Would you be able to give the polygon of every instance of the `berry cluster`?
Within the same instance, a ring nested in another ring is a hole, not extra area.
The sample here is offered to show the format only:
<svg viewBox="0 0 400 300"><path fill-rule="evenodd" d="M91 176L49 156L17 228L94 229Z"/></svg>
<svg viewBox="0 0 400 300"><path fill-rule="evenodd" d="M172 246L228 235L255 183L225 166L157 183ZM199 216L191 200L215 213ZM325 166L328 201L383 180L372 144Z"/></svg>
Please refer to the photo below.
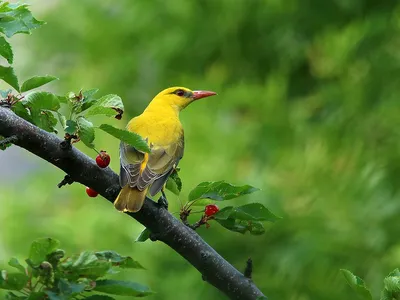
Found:
<svg viewBox="0 0 400 300"><path fill-rule="evenodd" d="M105 151L101 150L97 156L95 160L97 164L100 168L106 168L110 163L110 155ZM86 192L89 197L94 197L98 196L98 192L89 187L86 187Z"/></svg>

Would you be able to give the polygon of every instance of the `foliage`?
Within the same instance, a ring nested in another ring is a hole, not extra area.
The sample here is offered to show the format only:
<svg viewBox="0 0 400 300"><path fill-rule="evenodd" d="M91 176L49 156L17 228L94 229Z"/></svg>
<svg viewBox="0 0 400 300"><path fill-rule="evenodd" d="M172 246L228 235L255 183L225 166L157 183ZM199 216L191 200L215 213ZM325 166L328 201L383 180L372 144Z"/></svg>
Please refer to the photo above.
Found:
<svg viewBox="0 0 400 300"><path fill-rule="evenodd" d="M399 105L399 64L398 45L400 4L395 1L299 1L196 1L170 0L167 5L158 1L93 1L69 0L53 1L37 0L31 9L49 23L31 36L20 35L13 41L18 78L30 78L34 74L53 74L61 79L48 85L60 94L70 90L78 91L83 87L98 86L104 94L118 94L124 101L123 124L142 111L149 100L163 88L176 85L216 91L220 96L191 104L181 115L185 131L185 154L179 165L184 184L178 198L184 202L192 188L202 181L216 182L222 180L240 185L247 183L262 189L256 193L216 204L236 207L258 201L284 219L275 226L264 222L266 233L261 236L229 234L213 219L210 230L203 227L197 230L220 254L239 269L244 267L245 257L251 257L254 263L253 279L270 299L334 300L356 298L355 294L344 282L339 267L352 270L366 281L374 299L379 299L383 277L400 265L399 216L400 212ZM15 255L24 257L24 243L34 237L48 235L58 237L70 252L79 252L83 249L103 249L113 245L113 249L121 253L136 252L135 257L152 271L142 273L139 281L158 288L154 299L186 299L188 294L194 299L222 299L221 294L213 288L199 283L199 274L177 255L156 243L133 243L143 227L110 209L109 204L96 198L88 199L81 186L75 185L60 190L54 187L65 174L12 147L0 153L1 170L0 219L2 225L0 264L8 264L2 258ZM118 146L114 138L97 129L95 145L107 145L107 151L112 156L111 169L118 171ZM179 213L180 205L175 196L167 191L170 211ZM95 124L107 123L119 127L101 116L89 119ZM132 276L125 271L115 277L128 281ZM196 222L199 216L192 212L188 222ZM78 142L77 147L90 154L89 150Z"/></svg>
<svg viewBox="0 0 400 300"><path fill-rule="evenodd" d="M36 298L69 299L85 291L92 290L116 295L141 297L152 293L148 288L139 284L114 280L98 280L111 271L111 267L115 264L122 268L131 267L138 268L142 267L130 258L122 258L116 252L96 253L87 251L61 262L64 255L63 250L57 250L58 241L50 239L36 240L31 247L30 256L26 261L31 269L26 271L18 262L13 260L13 265L18 267L25 275L3 274L3 288L28 293L26 297L30 299L32 293ZM20 87L16 76L11 66L0 71L0 77L16 91L9 90L0 92L5 96L0 101L0 105L8 107L21 117L46 131L57 133L56 127L59 123L64 131L64 142L69 146L73 143L81 141L86 147L95 149L95 127L88 118L101 115L114 117L120 121L124 112L124 106L120 97L113 94L95 98L98 89L82 90L77 93L71 92L66 96L59 96L53 93L41 91L28 92L58 79L49 75L32 77L25 81ZM244 234L246 230L255 235L259 235L265 232L262 221L275 221L279 219L260 203L254 203L234 208L230 206L225 208L222 214L203 214L200 220L192 228L196 229L202 225L211 226L207 221L215 220L226 229ZM193 212L190 208L203 199L207 199L219 201L229 200L260 190L249 185L237 186L222 181L201 183L190 192L187 202L181 208L181 220L189 225L186 218ZM143 152L151 152L148 141L136 134L128 131L116 128L108 124L101 124L98 128L107 133ZM182 182L175 169L166 187L178 196L182 189ZM150 232L145 228L135 241L144 243L150 236ZM93 198L98 195L96 191L86 188L87 194ZM12 50L9 44L5 44L2 53ZM23 32L21 22L16 32ZM39 278L32 288L32 278ZM39 290L35 289L38 282L43 286ZM7 294L12 298L14 294Z"/></svg>
<svg viewBox="0 0 400 300"><path fill-rule="evenodd" d="M384 287L381 293L380 300L396 300L400 299L400 272L398 268L397 268L388 275L384 280ZM371 300L372 298L371 294L364 282L361 278L353 274L349 270L342 269L341 271L345 277L347 282L352 289L356 292L360 299Z"/></svg>
<svg viewBox="0 0 400 300"><path fill-rule="evenodd" d="M85 91L81 91L77 94L70 92L66 97L47 92L33 92L23 95L22 93L31 91L59 78L49 75L32 77L24 81L21 86L12 66L0 66L0 78L16 90L0 91L4 98L0 100L0 106L9 107L19 116L47 131L57 133L56 126L58 121L65 132L65 140L70 143L72 139L76 142L81 140L88 148L94 148L95 133L93 123L86 117L100 115L113 116L117 119L121 119L124 109L122 99L116 95L107 95L96 99L94 96L99 89L93 89ZM11 65L14 60L13 50L5 37L10 37L18 33L30 33L32 29L39 27L45 23L34 18L26 5L16 5L0 1L0 30L5 36L0 36L0 53ZM101 124L100 128L118 138L145 152L150 152L147 144L141 137L128 131L114 128L107 124ZM68 118L64 116L60 110L62 103L69 107Z"/></svg>
<svg viewBox="0 0 400 300"><path fill-rule="evenodd" d="M83 299L114 299L113 297L94 293L99 292L114 295L122 295L134 297L141 297L154 294L149 288L138 283L116 280L102 279L108 274L116 273L118 268L144 269L141 265L130 257L122 256L114 251L103 251L99 252L85 251L70 257L65 257L65 251L58 248L60 244L57 240L49 238L42 238L34 241L30 246L29 256L26 260L27 266L23 266L16 258L11 258L8 264L19 272L1 271L0 282L0 289L12 291L7 294L8 299L33 299L38 300L45 299L58 300L75 299L79 296Z"/></svg>

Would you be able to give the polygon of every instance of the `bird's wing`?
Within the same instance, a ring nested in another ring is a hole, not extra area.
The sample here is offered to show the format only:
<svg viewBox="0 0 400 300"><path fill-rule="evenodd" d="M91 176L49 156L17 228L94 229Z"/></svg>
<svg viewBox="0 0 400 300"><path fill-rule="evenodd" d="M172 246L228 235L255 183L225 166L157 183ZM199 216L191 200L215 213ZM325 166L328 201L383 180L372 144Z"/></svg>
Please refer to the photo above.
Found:
<svg viewBox="0 0 400 300"><path fill-rule="evenodd" d="M120 184L123 188L127 183L131 187L135 187L143 191L148 185L155 183L154 187L152 186L150 190L150 195L155 195L161 189L174 167L176 166L183 155L184 143L183 135L177 142L167 146L150 145L151 153L143 153L128 145L121 143L120 150L121 167L120 176Z"/></svg>

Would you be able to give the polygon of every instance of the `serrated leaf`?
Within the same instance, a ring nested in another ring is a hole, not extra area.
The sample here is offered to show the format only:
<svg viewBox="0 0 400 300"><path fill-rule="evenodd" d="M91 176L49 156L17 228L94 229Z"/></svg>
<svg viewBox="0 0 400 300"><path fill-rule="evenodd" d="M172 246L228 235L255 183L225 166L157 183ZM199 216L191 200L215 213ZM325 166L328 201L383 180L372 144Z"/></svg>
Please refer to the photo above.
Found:
<svg viewBox="0 0 400 300"><path fill-rule="evenodd" d="M25 97L24 104L31 109L35 110L36 111L44 110L57 111L59 110L60 106L59 98L55 95L51 93L47 92L38 91L36 92L32 92L26 95Z"/></svg>
<svg viewBox="0 0 400 300"><path fill-rule="evenodd" d="M135 242L144 242L148 239L149 239L151 232L146 227L139 235L136 239Z"/></svg>
<svg viewBox="0 0 400 300"><path fill-rule="evenodd" d="M107 124L101 124L99 128L104 131L125 143L126 143L132 146L139 151L150 153L150 149L147 142L139 135L135 133L125 130L119 129Z"/></svg>
<svg viewBox="0 0 400 300"><path fill-rule="evenodd" d="M182 182L177 172L175 171L174 171L168 179L166 184L166 188L176 195L179 195L182 189Z"/></svg>
<svg viewBox="0 0 400 300"><path fill-rule="evenodd" d="M71 135L75 133L76 132L78 128L78 124L75 121L71 120L67 120L66 123L66 125L64 129L65 132Z"/></svg>
<svg viewBox="0 0 400 300"><path fill-rule="evenodd" d="M350 287L352 288L361 299L368 300L372 300L372 297L370 292L367 288L364 281L359 277L355 275L350 271L345 269L341 269L340 271L341 271Z"/></svg>
<svg viewBox="0 0 400 300"><path fill-rule="evenodd" d="M227 183L224 181L219 181L215 182L202 182L190 192L188 197L190 202L199 199L203 199L205 198L220 201L233 199L243 195L249 194L258 191L259 189L249 185L237 186Z"/></svg>
<svg viewBox="0 0 400 300"><path fill-rule="evenodd" d="M23 92L31 90L44 85L58 79L57 77L52 76L48 75L44 75L46 76L35 76L27 80L22 84L21 88L21 92Z"/></svg>
<svg viewBox="0 0 400 300"><path fill-rule="evenodd" d="M123 103L121 98L120 97L116 95L111 94L102 97L92 104L90 108L85 112L85 116L103 115L110 116L114 116L118 115L122 116L124 109Z"/></svg>
<svg viewBox="0 0 400 300"><path fill-rule="evenodd" d="M7 83L11 86L16 90L19 91L19 85L18 80L12 67L8 67L0 66L0 79L4 80Z"/></svg>
<svg viewBox="0 0 400 300"><path fill-rule="evenodd" d="M132 259L131 257L127 256L122 256L116 252L114 251L103 251L99 252L96 252L95 254L99 260L105 260L111 262L113 266L117 266L123 268L144 269L145 269L140 263Z"/></svg>
<svg viewBox="0 0 400 300"><path fill-rule="evenodd" d="M3 270L2 272L1 270L0 283L0 289L11 290L20 290L25 287L29 279L27 275L26 274L18 273L9 273Z"/></svg>
<svg viewBox="0 0 400 300"><path fill-rule="evenodd" d="M77 255L69 258L64 262L59 265L60 269L65 273L67 278L73 280L82 277L88 278L94 280L105 275L112 267L112 263L108 261L103 260L99 260L95 253L90 251L85 251Z"/></svg>
<svg viewBox="0 0 400 300"><path fill-rule="evenodd" d="M10 64L14 63L13 62L13 52L11 46L6 39L2 36L0 36L0 55L4 57L8 62Z"/></svg>
<svg viewBox="0 0 400 300"><path fill-rule="evenodd" d="M22 273L25 274L25 267L21 265L17 259L13 257L9 260L8 265L9 265L17 269Z"/></svg>
<svg viewBox="0 0 400 300"><path fill-rule="evenodd" d="M29 253L29 259L33 264L37 266L45 260L47 255L51 253L57 249L60 243L59 241L51 238L42 238L35 240L31 245Z"/></svg>
<svg viewBox="0 0 400 300"><path fill-rule="evenodd" d="M0 32L4 33L8 37L10 37L17 33L25 33L29 34L32 30L39 27L45 23L34 18L29 10L27 5L14 4L10 4L6 2L0 5Z"/></svg>
<svg viewBox="0 0 400 300"><path fill-rule="evenodd" d="M264 227L262 223L258 221L247 221L230 218L226 219L216 219L217 222L228 230L244 234L248 231L249 232L253 235L260 235L265 233L265 231Z"/></svg>
<svg viewBox="0 0 400 300"><path fill-rule="evenodd" d="M265 206L260 203L251 203L242 206L236 207L229 206L222 209L214 215L214 218L220 220L225 220L229 218L241 220L246 221L267 221L274 222L280 219L280 217L278 217L268 210Z"/></svg>
<svg viewBox="0 0 400 300"><path fill-rule="evenodd" d="M147 287L143 285L133 282L113 280L96 280L96 286L93 290L109 294L125 296L141 297L153 294L154 292Z"/></svg>
<svg viewBox="0 0 400 300"><path fill-rule="evenodd" d="M76 122L78 129L77 133L80 139L86 146L90 148L94 148L94 146L93 142L95 138L95 133L94 128L92 123L85 118L81 116L77 118Z"/></svg>
<svg viewBox="0 0 400 300"><path fill-rule="evenodd" d="M85 300L115 300L115 298L105 295L93 295L88 297L82 298Z"/></svg>

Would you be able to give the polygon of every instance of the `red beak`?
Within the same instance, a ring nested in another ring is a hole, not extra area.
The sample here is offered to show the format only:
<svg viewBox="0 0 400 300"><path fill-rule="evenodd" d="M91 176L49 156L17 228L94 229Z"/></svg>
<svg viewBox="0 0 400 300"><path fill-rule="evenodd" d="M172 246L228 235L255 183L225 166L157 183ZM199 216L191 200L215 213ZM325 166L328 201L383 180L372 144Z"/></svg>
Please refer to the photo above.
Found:
<svg viewBox="0 0 400 300"><path fill-rule="evenodd" d="M196 100L207 97L215 95L217 95L217 93L210 91L204 91L198 90L200 91L193 91L193 99Z"/></svg>

